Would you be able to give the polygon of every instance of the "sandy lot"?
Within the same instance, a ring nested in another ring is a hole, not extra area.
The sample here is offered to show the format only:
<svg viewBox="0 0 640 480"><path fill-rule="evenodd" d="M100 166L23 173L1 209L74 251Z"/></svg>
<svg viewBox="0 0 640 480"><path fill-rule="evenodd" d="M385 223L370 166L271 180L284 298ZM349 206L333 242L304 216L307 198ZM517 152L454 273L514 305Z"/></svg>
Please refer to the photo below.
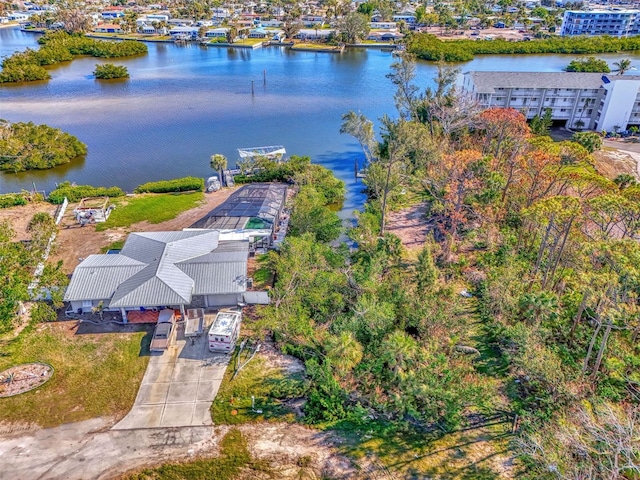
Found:
<svg viewBox="0 0 640 480"><path fill-rule="evenodd" d="M422 29L422 32L432 34L443 40L474 39L484 39L488 36L496 39L500 37L509 40L521 40L526 36L533 37L533 33L520 33L517 29L505 28L487 28L480 30L452 30L446 34L444 29L438 26L426 27ZM472 33L477 33L477 35L472 35Z"/></svg>
<svg viewBox="0 0 640 480"><path fill-rule="evenodd" d="M72 273L81 260L92 254L100 253L100 249L126 237L129 232L142 231L162 231L179 230L189 226L228 198L238 187L222 189L221 191L205 194L205 201L196 208L184 212L174 219L158 224L150 224L146 222L141 222L125 228L118 228L102 232L96 232L95 227L90 225L82 227L77 224L73 215L73 209L78 204L69 204L61 223L55 251L51 258L52 261L63 260L63 268L66 273ZM53 215L57 206L46 203L41 203L0 210L0 222L6 219L15 232L17 240L24 240L29 238L26 228L33 215L40 212L47 212Z"/></svg>

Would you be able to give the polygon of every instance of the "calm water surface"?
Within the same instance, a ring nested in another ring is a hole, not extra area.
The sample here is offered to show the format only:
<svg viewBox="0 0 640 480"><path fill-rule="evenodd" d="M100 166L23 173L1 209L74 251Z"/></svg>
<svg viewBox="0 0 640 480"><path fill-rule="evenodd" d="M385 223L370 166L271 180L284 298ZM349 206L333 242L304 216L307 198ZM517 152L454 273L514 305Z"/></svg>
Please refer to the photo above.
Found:
<svg viewBox="0 0 640 480"><path fill-rule="evenodd" d="M48 124L72 133L89 146L86 160L44 171L0 175L0 193L33 188L51 190L57 182L66 180L97 185L117 185L129 191L142 182L192 175L205 177L210 174L209 157L214 153L223 153L234 165L239 147L283 144L289 154L309 155L313 161L331 168L348 186L345 214L362 205L361 186L353 180L353 160L362 156L358 146L350 137L339 134L341 115L349 110L358 110L374 120L385 114L394 115L393 86L385 77L394 58L389 52L378 50L348 50L343 55L308 52L293 52L277 47L247 50L167 44L148 44L149 55L114 61L128 67L131 78L125 81L99 82L90 77L95 65L103 61L92 58L82 58L52 69L50 81L24 85L0 87L0 117L13 122L26 121ZM524 57L502 56L482 57L461 65L462 70L560 71L575 56L541 55ZM37 35L24 33L15 28L2 28L0 32L0 57L28 47L37 48ZM436 67L424 62L418 66L416 83L424 88L432 82ZM610 62L620 59L621 55L602 55ZM254 80L255 96L250 92ZM265 70L267 83L262 84Z"/></svg>

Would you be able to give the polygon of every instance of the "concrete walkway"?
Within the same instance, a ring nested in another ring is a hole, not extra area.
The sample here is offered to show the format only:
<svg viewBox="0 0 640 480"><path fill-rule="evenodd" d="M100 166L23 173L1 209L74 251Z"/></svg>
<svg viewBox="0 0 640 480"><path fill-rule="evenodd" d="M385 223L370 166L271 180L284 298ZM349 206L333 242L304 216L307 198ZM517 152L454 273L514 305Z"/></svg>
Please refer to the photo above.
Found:
<svg viewBox="0 0 640 480"><path fill-rule="evenodd" d="M177 341L161 355L152 355L132 410L112 429L121 430L149 428L199 426L212 425L210 408L219 388L229 360L229 355L209 353L206 332L192 343L191 339L183 338L184 324L177 324ZM207 314L207 326L213 319Z"/></svg>

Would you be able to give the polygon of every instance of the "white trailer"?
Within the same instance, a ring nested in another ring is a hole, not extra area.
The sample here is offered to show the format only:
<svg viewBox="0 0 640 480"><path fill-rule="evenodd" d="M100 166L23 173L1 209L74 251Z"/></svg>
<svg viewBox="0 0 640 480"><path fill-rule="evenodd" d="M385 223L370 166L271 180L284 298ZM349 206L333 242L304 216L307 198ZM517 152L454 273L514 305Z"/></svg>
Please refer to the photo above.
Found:
<svg viewBox="0 0 640 480"><path fill-rule="evenodd" d="M241 312L230 310L221 310L217 315L209 331L208 338L209 350L213 352L223 352L227 353L232 352L239 335L241 319Z"/></svg>

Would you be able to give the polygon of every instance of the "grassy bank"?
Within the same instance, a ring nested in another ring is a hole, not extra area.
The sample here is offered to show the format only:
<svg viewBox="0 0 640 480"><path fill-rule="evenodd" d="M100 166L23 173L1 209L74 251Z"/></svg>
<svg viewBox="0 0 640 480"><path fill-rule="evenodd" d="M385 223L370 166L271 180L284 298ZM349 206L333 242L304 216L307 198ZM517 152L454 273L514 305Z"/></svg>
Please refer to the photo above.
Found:
<svg viewBox="0 0 640 480"><path fill-rule="evenodd" d="M215 424L226 424L235 425L269 420L286 421L294 421L295 417L291 410L284 403L286 399L298 397L304 393L305 383L300 374L288 374L280 368L272 366L262 354L258 354L240 372L236 378L232 379L237 356L236 351L227 369L222 383L211 409L212 418ZM241 363L247 360L248 355L243 352ZM255 410L252 410L252 395L255 399Z"/></svg>
<svg viewBox="0 0 640 480"><path fill-rule="evenodd" d="M193 193L159 194L147 194L115 200L116 208L111 214L107 222L96 225L96 231L102 231L119 227L126 227L139 222L146 221L152 224L160 223L174 218L184 211L194 208L204 199L204 195L201 191Z"/></svg>
<svg viewBox="0 0 640 480"><path fill-rule="evenodd" d="M149 359L145 354L148 349L150 334L145 331L122 333L77 334L74 321L35 325L24 330L18 338L0 346L0 371L17 364L32 362L43 362L51 364L55 370L53 377L40 388L14 397L0 399L0 419L9 422L35 423L43 427L51 427L70 422L75 422L102 416L120 417L127 413L134 401Z"/></svg>

